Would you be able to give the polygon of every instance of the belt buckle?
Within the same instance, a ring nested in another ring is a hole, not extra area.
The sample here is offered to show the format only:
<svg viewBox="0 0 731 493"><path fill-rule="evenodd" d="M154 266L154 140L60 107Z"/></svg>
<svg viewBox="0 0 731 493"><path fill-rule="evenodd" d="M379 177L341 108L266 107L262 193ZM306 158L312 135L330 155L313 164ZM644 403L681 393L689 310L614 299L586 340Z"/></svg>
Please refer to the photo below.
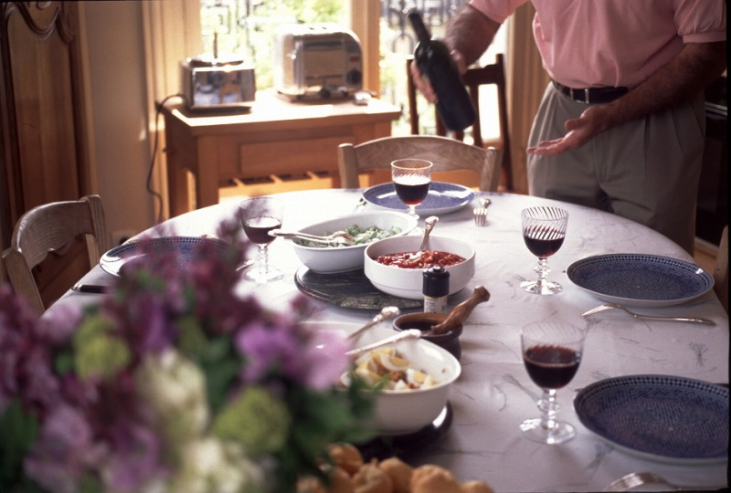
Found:
<svg viewBox="0 0 731 493"><path fill-rule="evenodd" d="M569 95L574 101L579 102L585 104L590 104L590 92L589 88L584 88L583 91L579 90L575 91L573 88L569 88ZM583 99L578 99L582 91L583 93Z"/></svg>

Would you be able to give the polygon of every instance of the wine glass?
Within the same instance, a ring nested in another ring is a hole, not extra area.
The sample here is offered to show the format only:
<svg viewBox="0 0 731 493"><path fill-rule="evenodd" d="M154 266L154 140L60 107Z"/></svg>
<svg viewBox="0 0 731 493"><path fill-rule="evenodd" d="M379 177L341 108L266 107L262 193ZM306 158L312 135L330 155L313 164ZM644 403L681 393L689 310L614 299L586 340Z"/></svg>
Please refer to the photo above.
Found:
<svg viewBox="0 0 731 493"><path fill-rule="evenodd" d="M577 372L582 356L586 332L574 325L545 322L538 322L523 327L521 331L521 344L523 361L531 380L542 388L543 394L536 404L543 416L524 421L520 426L523 435L534 441L549 444L558 444L572 439L576 433L574 427L568 423L555 419L559 407L555 397L558 389L567 385Z"/></svg>
<svg viewBox="0 0 731 493"><path fill-rule="evenodd" d="M531 252L538 257L538 262L534 270L538 275L538 279L534 281L524 281L519 285L526 291L534 294L549 295L561 292L562 287L559 283L546 280L546 276L550 271L547 265L547 259L559 250L565 240L568 218L568 211L556 207L538 206L524 209L521 214L523 235L526 245Z"/></svg>
<svg viewBox="0 0 731 493"><path fill-rule="evenodd" d="M416 206L422 202L427 197L431 181L431 176L433 163L429 161L418 159L400 159L391 162L392 179L397 195L402 202L408 206L408 213L418 219L419 217L415 210Z"/></svg>
<svg viewBox="0 0 731 493"><path fill-rule="evenodd" d="M282 272L270 266L268 259L268 246L276 238L268 234L271 230L281 228L284 206L280 200L272 197L257 197L243 201L239 206L240 218L244 231L249 239L259 247L259 253L256 265L243 274L246 279L262 284L279 279L283 276Z"/></svg>

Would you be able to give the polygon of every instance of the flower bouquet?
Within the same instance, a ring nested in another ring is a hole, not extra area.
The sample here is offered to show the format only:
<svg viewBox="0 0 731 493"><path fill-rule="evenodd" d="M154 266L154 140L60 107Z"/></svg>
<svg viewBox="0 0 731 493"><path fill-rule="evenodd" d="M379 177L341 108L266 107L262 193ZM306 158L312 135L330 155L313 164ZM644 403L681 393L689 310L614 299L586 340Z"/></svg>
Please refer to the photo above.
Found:
<svg viewBox="0 0 731 493"><path fill-rule="evenodd" d="M234 222L221 223L218 234L227 247L221 249L203 241L194 259L183 270L173 254L151 256L153 260L122 270L110 294L78 314L61 304L39 319L5 286L0 286L0 492L13 492L290 492L301 475L323 475L317 464L326 459L327 445L339 441L360 442L371 433L361 425L371 414L371 401L359 388L337 389L334 383L348 367L346 342L333 334L318 331L298 322L311 315L313 307L303 298L292 299L288 312L274 313L265 309L254 296L235 295L246 245L237 239L240 226Z"/></svg>

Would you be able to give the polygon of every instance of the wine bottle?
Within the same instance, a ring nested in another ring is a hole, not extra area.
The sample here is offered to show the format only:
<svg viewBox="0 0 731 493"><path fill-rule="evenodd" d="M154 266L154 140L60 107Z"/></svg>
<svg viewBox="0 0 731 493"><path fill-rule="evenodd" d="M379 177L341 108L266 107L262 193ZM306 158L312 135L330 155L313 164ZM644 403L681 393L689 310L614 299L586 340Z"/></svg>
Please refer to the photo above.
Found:
<svg viewBox="0 0 731 493"><path fill-rule="evenodd" d="M418 9L413 9L407 14L419 41L414 52L414 60L421 74L428 79L437 97L437 110L445 126L451 131L461 131L473 124L476 117L476 112L466 88L462 82L459 72L446 44L440 40L432 38L423 21Z"/></svg>

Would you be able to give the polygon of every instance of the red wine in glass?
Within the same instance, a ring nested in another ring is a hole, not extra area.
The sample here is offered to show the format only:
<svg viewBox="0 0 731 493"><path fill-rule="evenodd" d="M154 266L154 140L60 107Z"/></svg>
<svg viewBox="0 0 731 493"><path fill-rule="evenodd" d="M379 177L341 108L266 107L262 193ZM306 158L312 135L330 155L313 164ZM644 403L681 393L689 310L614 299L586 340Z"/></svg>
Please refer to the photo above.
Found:
<svg viewBox="0 0 731 493"><path fill-rule="evenodd" d="M267 234L274 229L281 227L283 220L284 205L282 201L273 197L264 196L250 198L242 202L239 207L239 217L245 233L249 240L258 247L258 258L255 266L245 271L243 278L261 284L283 278L283 273L269 264L268 255L268 247L276 238Z"/></svg>
<svg viewBox="0 0 731 493"><path fill-rule="evenodd" d="M391 164L392 180L396 193L399 198L408 208L408 213L412 216L418 219L418 215L415 209L428 195L431 179L433 164L432 162L420 159L412 158L394 160Z"/></svg>
<svg viewBox="0 0 731 493"><path fill-rule="evenodd" d="M573 378L579 368L580 354L575 350L561 346L549 345L538 345L527 348L523 357L525 366L530 377L540 388L558 389L567 385Z"/></svg>
<svg viewBox="0 0 731 493"><path fill-rule="evenodd" d="M249 219L243 222L243 227L247 236L253 243L260 244L267 244L272 242L276 238L268 234L268 232L281 227L282 223L279 219L273 217L263 216Z"/></svg>
<svg viewBox="0 0 731 493"><path fill-rule="evenodd" d="M530 293L542 295L549 295L559 293L562 289L560 284L546 279L549 269L547 263L547 258L555 254L562 246L566 233L568 218L568 211L559 208L546 206L525 208L521 213L522 231L524 242L531 253L538 257L538 262L534 270L538 275L537 280L528 280L521 283L521 288Z"/></svg>
<svg viewBox="0 0 731 493"><path fill-rule="evenodd" d="M546 238L534 238L528 235L524 235L525 244L531 253L540 258L546 258L555 254L561 247L564 241L565 236L560 236L556 233Z"/></svg>
<svg viewBox="0 0 731 493"><path fill-rule="evenodd" d="M405 177L394 182L394 185L397 195L402 202L407 205L418 205L427 197L430 185L430 180L419 177ZM408 178L415 178L413 179L407 179Z"/></svg>
<svg viewBox="0 0 731 493"><path fill-rule="evenodd" d="M541 412L541 417L528 419L521 423L520 428L524 436L537 442L549 444L558 444L572 439L576 432L571 424L555 418L559 407L556 401L557 391L567 385L576 375L581 361L586 333L583 329L569 324L541 321L524 326L521 330L521 348L524 365L531 380L542 389L542 395L536 404Z"/></svg>

